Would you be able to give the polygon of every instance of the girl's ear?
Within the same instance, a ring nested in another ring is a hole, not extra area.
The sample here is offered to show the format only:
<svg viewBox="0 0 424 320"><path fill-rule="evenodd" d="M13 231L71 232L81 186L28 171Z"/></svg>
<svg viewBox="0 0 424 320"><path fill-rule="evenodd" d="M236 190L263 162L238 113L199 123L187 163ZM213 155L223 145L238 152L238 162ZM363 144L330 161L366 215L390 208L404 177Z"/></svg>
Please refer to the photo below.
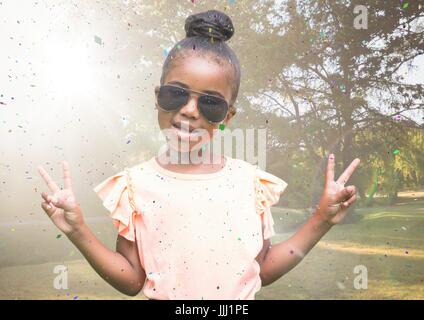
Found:
<svg viewBox="0 0 424 320"><path fill-rule="evenodd" d="M236 108L232 105L229 106L229 111L224 122L226 123L224 124L228 124L228 123L232 117L236 114Z"/></svg>

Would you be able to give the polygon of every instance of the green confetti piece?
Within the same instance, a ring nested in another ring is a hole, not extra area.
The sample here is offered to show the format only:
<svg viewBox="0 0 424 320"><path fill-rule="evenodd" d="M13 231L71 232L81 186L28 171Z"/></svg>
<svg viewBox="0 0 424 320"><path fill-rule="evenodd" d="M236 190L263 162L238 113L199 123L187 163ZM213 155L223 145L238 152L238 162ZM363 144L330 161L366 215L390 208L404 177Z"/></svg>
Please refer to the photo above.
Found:
<svg viewBox="0 0 424 320"><path fill-rule="evenodd" d="M393 154L396 155L400 153L401 152L397 149L393 151Z"/></svg>
<svg viewBox="0 0 424 320"><path fill-rule="evenodd" d="M403 10L404 9L408 8L409 4L410 3L406 2L402 5Z"/></svg>
<svg viewBox="0 0 424 320"><path fill-rule="evenodd" d="M225 128L225 124L221 124L223 123L219 124L219 130L223 131Z"/></svg>
<svg viewBox="0 0 424 320"><path fill-rule="evenodd" d="M63 235L59 234L56 236L56 239L62 238L60 237Z"/></svg>
<svg viewBox="0 0 424 320"><path fill-rule="evenodd" d="M96 35L94 36L94 40L97 44L102 45L102 39Z"/></svg>

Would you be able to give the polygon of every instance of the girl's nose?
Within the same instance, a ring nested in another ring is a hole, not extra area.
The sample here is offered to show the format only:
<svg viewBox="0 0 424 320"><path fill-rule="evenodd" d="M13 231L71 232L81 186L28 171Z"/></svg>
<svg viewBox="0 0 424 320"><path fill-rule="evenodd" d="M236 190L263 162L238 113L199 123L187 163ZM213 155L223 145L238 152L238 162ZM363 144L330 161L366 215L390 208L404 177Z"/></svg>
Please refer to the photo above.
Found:
<svg viewBox="0 0 424 320"><path fill-rule="evenodd" d="M191 95L186 105L180 108L179 113L189 118L199 119L199 111L197 105L197 97L193 95Z"/></svg>

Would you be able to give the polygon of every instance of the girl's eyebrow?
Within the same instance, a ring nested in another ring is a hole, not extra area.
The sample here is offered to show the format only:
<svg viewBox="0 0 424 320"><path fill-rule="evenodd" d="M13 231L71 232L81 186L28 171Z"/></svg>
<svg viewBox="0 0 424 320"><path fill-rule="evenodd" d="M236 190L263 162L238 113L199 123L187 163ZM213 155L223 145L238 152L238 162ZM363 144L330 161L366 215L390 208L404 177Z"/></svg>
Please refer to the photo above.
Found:
<svg viewBox="0 0 424 320"><path fill-rule="evenodd" d="M202 92L208 94L215 95L223 98L224 99L226 98L220 93L216 91L206 90L204 90L200 92ZM190 89L191 88L187 85L181 82L177 81L170 81L169 84L176 84L184 88Z"/></svg>

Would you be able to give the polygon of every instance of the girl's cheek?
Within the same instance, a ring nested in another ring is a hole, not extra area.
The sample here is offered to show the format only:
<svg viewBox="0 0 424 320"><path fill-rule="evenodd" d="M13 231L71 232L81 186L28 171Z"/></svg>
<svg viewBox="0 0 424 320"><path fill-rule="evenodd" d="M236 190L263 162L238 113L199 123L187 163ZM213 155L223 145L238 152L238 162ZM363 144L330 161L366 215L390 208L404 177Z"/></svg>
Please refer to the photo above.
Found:
<svg viewBox="0 0 424 320"><path fill-rule="evenodd" d="M158 120L159 126L161 130L164 129L169 128L171 122L172 116L172 114L170 113L166 113L160 110L158 110Z"/></svg>

